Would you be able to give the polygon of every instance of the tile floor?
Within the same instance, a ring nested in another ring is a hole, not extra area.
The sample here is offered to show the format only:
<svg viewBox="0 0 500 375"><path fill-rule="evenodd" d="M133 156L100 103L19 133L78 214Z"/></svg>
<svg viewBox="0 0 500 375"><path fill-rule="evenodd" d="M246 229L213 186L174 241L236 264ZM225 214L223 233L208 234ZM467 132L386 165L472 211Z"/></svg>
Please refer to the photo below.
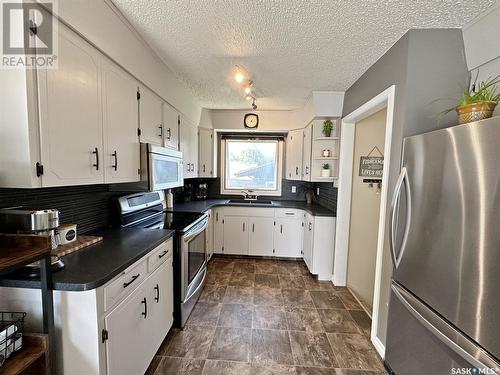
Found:
<svg viewBox="0 0 500 375"><path fill-rule="evenodd" d="M168 335L151 364L147 374L162 375L251 375L281 374L296 375L372 375L385 373L382 362L369 341L370 320L347 289L335 287L329 282L320 282L310 275L303 261L284 261L261 259L216 257L210 261L207 284L188 321L184 330L173 329Z"/></svg>

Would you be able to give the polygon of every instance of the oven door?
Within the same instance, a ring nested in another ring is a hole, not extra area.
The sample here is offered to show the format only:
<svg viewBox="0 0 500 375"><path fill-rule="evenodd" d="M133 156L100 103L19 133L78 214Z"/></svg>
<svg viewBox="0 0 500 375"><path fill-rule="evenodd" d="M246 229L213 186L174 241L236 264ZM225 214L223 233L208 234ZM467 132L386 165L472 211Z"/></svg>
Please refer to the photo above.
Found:
<svg viewBox="0 0 500 375"><path fill-rule="evenodd" d="M206 264L206 256L207 252L206 245L206 239L208 223L208 215L205 215L198 223L181 237L181 248L182 252L181 269L181 282L182 280L181 302L185 302L193 296L203 284L203 278L198 277L200 274L205 272Z"/></svg>
<svg viewBox="0 0 500 375"><path fill-rule="evenodd" d="M182 158L153 152L148 152L148 168L149 190L152 191L163 190L183 186L184 182L183 177Z"/></svg>

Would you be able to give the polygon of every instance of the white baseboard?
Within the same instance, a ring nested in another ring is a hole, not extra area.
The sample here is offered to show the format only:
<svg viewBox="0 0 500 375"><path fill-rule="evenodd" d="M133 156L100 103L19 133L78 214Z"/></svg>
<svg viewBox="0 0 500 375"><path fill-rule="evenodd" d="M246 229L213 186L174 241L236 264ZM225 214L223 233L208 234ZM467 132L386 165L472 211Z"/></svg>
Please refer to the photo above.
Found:
<svg viewBox="0 0 500 375"><path fill-rule="evenodd" d="M371 338L372 343L374 346L377 352L383 360L384 358L385 360L385 347L382 343L379 338L375 336Z"/></svg>

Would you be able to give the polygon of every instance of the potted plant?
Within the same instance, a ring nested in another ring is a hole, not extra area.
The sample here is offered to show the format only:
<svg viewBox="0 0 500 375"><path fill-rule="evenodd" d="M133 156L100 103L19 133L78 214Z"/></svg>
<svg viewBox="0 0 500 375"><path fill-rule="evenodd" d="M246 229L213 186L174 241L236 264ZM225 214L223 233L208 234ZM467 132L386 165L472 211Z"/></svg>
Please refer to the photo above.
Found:
<svg viewBox="0 0 500 375"><path fill-rule="evenodd" d="M323 127L322 131L325 137L330 137L333 127L333 122L329 119L328 119L323 122Z"/></svg>
<svg viewBox="0 0 500 375"><path fill-rule="evenodd" d="M322 169L321 174L322 177L330 177L331 175L330 165L327 163L326 163L322 165Z"/></svg>
<svg viewBox="0 0 500 375"><path fill-rule="evenodd" d="M491 78L476 85L473 85L472 90L465 90L462 94L456 107L449 108L441 112L442 115L446 114L454 110L458 113L459 123L462 124L480 120L492 117L494 111L496 106L500 100L500 93L497 86L500 82L500 75L492 79Z"/></svg>

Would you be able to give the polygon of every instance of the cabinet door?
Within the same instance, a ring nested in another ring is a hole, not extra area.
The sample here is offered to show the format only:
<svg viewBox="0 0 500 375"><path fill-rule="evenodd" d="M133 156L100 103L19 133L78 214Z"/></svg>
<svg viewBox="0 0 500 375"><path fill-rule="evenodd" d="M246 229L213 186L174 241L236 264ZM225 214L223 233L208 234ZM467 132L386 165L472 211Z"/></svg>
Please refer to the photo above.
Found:
<svg viewBox="0 0 500 375"><path fill-rule="evenodd" d="M307 181L311 181L311 160L312 154L311 156L312 146L312 124L311 124L303 130L302 151L303 149L302 160L302 180Z"/></svg>
<svg viewBox="0 0 500 375"><path fill-rule="evenodd" d="M275 250L275 255L281 257L291 257L298 258L302 257L302 253L303 237L302 220L298 220L293 218L280 218L276 219L275 234L275 240L274 244Z"/></svg>
<svg viewBox="0 0 500 375"><path fill-rule="evenodd" d="M274 217L252 217L248 219L249 227L249 242L248 253L249 255L266 256L273 256Z"/></svg>
<svg viewBox="0 0 500 375"><path fill-rule="evenodd" d="M212 217L214 221L213 241L214 243L214 253L219 254L223 253L224 236L223 213L223 208L214 208Z"/></svg>
<svg viewBox="0 0 500 375"><path fill-rule="evenodd" d="M207 260L210 260L214 251L214 243L213 239L214 225L214 218L213 214L215 210L211 209L207 211L209 221L207 229L206 243L207 253Z"/></svg>
<svg viewBox="0 0 500 375"><path fill-rule="evenodd" d="M159 97L149 90L145 88L140 88L139 111L139 126L141 130L140 141L142 142L155 144L159 145L163 144L162 108L162 101Z"/></svg>
<svg viewBox="0 0 500 375"><path fill-rule="evenodd" d="M181 118L180 135L180 147L183 154L184 172L184 178L192 178L197 176L198 154L198 138L197 127L193 126L183 118Z"/></svg>
<svg viewBox="0 0 500 375"><path fill-rule="evenodd" d="M198 156L199 164L198 173L198 177L213 177L213 129L199 128L198 129L199 154Z"/></svg>
<svg viewBox="0 0 500 375"><path fill-rule="evenodd" d="M225 216L223 220L224 224L224 239L223 250L224 254L248 255L248 221L246 217L232 216Z"/></svg>
<svg viewBox="0 0 500 375"><path fill-rule="evenodd" d="M147 298L148 304L148 327L151 349L151 360L163 341L173 323L173 278L172 257L170 257L148 278L147 282L148 294Z"/></svg>
<svg viewBox="0 0 500 375"><path fill-rule="evenodd" d="M171 148L177 150L179 149L179 115L177 111L167 103L163 103L163 119L164 139L164 143L165 147Z"/></svg>
<svg viewBox="0 0 500 375"><path fill-rule="evenodd" d="M104 62L102 73L103 93L104 149L103 162L105 183L134 182L139 180L140 157L139 140L137 134L138 109L136 97L137 85L136 81L118 67L109 62Z"/></svg>
<svg viewBox="0 0 500 375"><path fill-rule="evenodd" d="M292 180L301 180L302 176L302 139L303 137L302 130L293 130L288 133L287 140L287 150L286 159L287 157L286 167L287 171L286 172L287 179Z"/></svg>
<svg viewBox="0 0 500 375"><path fill-rule="evenodd" d="M313 273L312 253L313 249L314 222L313 218L310 214L305 214L304 223L303 249L303 258L310 272Z"/></svg>
<svg viewBox="0 0 500 375"><path fill-rule="evenodd" d="M96 50L82 39L60 23L57 38L59 46L58 57L58 69L41 68L37 71L39 95L41 138L41 160L44 167L44 172L42 179L42 186L81 185L86 184L103 183L104 160L102 140L102 118L101 95L100 62L101 57Z"/></svg>
<svg viewBox="0 0 500 375"><path fill-rule="evenodd" d="M145 289L146 282L139 287L121 303L104 318L104 322L105 328L108 332L108 339L106 340L107 372L109 374L131 375L142 374L145 372L154 354L154 349L150 341L148 325L149 321L147 314L145 315L146 309L151 308L151 301L146 298L147 292Z"/></svg>

